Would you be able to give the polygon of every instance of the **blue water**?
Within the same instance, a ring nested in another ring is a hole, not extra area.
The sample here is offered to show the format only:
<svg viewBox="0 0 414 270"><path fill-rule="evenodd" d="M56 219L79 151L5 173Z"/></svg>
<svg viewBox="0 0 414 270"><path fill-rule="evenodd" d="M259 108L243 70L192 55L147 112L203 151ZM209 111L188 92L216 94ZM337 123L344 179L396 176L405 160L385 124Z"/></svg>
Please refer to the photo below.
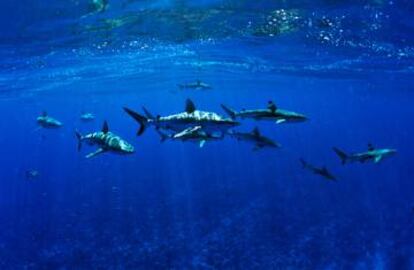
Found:
<svg viewBox="0 0 414 270"><path fill-rule="evenodd" d="M414 4L410 1L304 1L157 1L109 0L109 5L99 13L88 1L5 1L0 2L0 142L2 155L0 169L0 269L414 269L414 169L413 165L414 67ZM291 124L246 120L235 130L248 132L257 126L262 133L283 145L280 149L252 150L253 145L226 137L223 141L209 142L201 149L194 143L170 141L162 143L154 128L150 128L141 136L135 136L139 125L121 109L126 106L138 111L145 105L153 114L166 115L183 112L186 98L192 98L198 109L226 115L219 105L224 103L234 108L264 108L270 99L280 106L309 116L308 122ZM78 152L74 129L86 133L100 130L105 119L110 129L135 146L135 154L125 156L106 153L89 160L83 157L97 148L86 145ZM351 152L366 151L368 142L377 147L397 148L397 154L376 164L370 162L343 165L332 150L333 145ZM334 183L300 167L300 157L319 167L325 166L338 178ZM63 122L64 126L55 130L39 128L35 119L44 111ZM213 86L212 91L180 90L176 85L199 79ZM91 122L80 122L82 112L93 112L97 118ZM25 175L30 169L40 174L31 178Z"/></svg>

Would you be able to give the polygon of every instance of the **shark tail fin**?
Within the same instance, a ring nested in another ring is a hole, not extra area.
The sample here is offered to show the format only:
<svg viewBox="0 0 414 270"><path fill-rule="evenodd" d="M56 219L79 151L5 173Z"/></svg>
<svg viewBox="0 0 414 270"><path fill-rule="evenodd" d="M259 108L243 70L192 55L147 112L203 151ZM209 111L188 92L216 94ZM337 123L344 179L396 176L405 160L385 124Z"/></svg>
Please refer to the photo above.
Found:
<svg viewBox="0 0 414 270"><path fill-rule="evenodd" d="M343 151L335 147L333 147L334 152L336 153L341 160L341 161L343 165L347 162L348 158L348 155Z"/></svg>
<svg viewBox="0 0 414 270"><path fill-rule="evenodd" d="M82 137L81 133L77 130L75 130L75 134L77 138L78 142L77 146L77 150L80 151L82 146Z"/></svg>
<svg viewBox="0 0 414 270"><path fill-rule="evenodd" d="M221 104L221 106L226 113L233 119L237 118L236 117L236 112L223 104Z"/></svg>
<svg viewBox="0 0 414 270"><path fill-rule="evenodd" d="M307 162L302 158L299 159L299 160L302 165L303 168L306 168L307 166Z"/></svg>
<svg viewBox="0 0 414 270"><path fill-rule="evenodd" d="M144 132L147 126L148 122L148 118L139 114L136 112L126 107L124 107L124 111L140 124L140 127L137 133L138 136L142 135Z"/></svg>

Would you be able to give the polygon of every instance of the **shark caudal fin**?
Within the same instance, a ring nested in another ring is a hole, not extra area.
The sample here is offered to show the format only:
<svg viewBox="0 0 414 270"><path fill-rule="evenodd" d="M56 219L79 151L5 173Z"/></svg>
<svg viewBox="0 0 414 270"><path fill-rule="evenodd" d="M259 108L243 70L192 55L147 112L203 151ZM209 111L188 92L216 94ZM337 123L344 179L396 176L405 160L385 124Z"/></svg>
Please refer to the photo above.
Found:
<svg viewBox="0 0 414 270"><path fill-rule="evenodd" d="M343 151L335 147L333 147L334 152L336 153L339 158L340 158L343 165L347 162L348 158L348 155Z"/></svg>
<svg viewBox="0 0 414 270"><path fill-rule="evenodd" d="M81 133L77 130L75 130L75 134L77 138L78 141L77 148L79 152L81 150L82 142L82 137Z"/></svg>
<svg viewBox="0 0 414 270"><path fill-rule="evenodd" d="M226 113L233 119L236 118L236 112L223 104L221 104L221 106Z"/></svg>
<svg viewBox="0 0 414 270"><path fill-rule="evenodd" d="M139 136L143 134L145 130L148 123L148 118L139 114L136 112L126 107L123 107L124 111L140 124L140 127L138 131L137 130L137 135Z"/></svg>

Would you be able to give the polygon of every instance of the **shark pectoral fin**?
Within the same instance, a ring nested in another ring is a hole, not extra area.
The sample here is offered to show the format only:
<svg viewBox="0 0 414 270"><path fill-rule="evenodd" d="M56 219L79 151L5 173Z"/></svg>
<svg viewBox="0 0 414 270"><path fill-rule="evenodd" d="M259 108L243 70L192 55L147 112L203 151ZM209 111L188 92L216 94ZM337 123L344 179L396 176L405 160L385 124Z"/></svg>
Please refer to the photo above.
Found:
<svg viewBox="0 0 414 270"><path fill-rule="evenodd" d="M96 156L97 155L102 153L106 151L105 149L101 148L98 149L94 152L90 153L84 157L88 159Z"/></svg>
<svg viewBox="0 0 414 270"><path fill-rule="evenodd" d="M382 155L378 155L380 156L376 156L374 160L375 163L379 163L382 159Z"/></svg>
<svg viewBox="0 0 414 270"><path fill-rule="evenodd" d="M278 119L276 122L276 124L280 124L286 122L286 119Z"/></svg>
<svg viewBox="0 0 414 270"><path fill-rule="evenodd" d="M203 148L206 142L206 140L201 140L199 144L199 147L202 148Z"/></svg>

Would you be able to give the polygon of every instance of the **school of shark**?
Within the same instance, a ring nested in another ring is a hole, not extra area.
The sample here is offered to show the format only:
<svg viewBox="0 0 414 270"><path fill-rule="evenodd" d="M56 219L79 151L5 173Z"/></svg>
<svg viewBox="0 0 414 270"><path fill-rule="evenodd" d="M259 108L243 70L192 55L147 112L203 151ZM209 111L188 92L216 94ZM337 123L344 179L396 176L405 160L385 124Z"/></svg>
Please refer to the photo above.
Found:
<svg viewBox="0 0 414 270"><path fill-rule="evenodd" d="M222 140L226 137L247 143L253 146L252 150L257 151L263 149L278 149L282 145L269 137L264 135L257 126L250 132L236 130L242 125L242 120L249 119L255 121L270 121L277 125L291 123L300 123L308 121L308 117L300 113L280 108L271 100L262 108L236 110L226 105L220 104L227 117L216 112L199 110L191 99L186 99L184 111L164 116L152 114L147 108L142 107L143 114L128 107L123 108L126 114L132 118L138 125L136 136L142 136L148 127L154 127L162 142L167 141L195 142L201 148L209 142ZM127 155L134 153L134 146L110 130L107 121L104 122L101 130L82 135L78 130L74 130L78 143L77 151L81 151L83 143L96 147L95 151L89 153L84 157L88 159L104 153L112 153ZM353 153L348 153L336 147L331 148L343 165L356 162L363 163L369 162L378 163L397 153L397 149L387 148L377 148L369 142L367 150ZM319 167L309 163L302 158L299 158L300 163L304 169L329 181L337 181L337 177L325 166ZM38 128L54 129L61 128L63 123L44 112L37 118ZM199 90L206 90L206 86L211 89L210 85L198 80L194 83L178 85L179 89L188 88ZM89 122L95 119L95 114L83 112L79 118L84 122Z"/></svg>

